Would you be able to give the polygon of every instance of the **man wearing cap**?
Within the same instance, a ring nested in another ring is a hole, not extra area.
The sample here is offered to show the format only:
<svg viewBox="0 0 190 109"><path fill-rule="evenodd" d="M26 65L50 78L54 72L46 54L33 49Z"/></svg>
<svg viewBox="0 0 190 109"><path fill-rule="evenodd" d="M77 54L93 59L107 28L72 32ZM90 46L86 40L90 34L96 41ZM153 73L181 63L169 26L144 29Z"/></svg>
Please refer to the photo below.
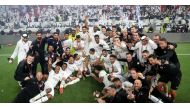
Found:
<svg viewBox="0 0 190 109"><path fill-rule="evenodd" d="M142 52L145 50L149 51L150 54L153 54L155 49L157 48L157 44L149 38L146 36L142 36L141 39L141 41L137 42L134 47L132 47L129 49L136 51L136 52L137 57L142 64L144 61L142 57Z"/></svg>
<svg viewBox="0 0 190 109"><path fill-rule="evenodd" d="M13 63L13 61L16 57L17 55L18 57L18 65L19 63L19 62L26 58L27 53L29 50L29 48L32 42L30 41L28 41L28 35L26 34L22 34L21 39L18 41L13 53L9 59L9 63Z"/></svg>

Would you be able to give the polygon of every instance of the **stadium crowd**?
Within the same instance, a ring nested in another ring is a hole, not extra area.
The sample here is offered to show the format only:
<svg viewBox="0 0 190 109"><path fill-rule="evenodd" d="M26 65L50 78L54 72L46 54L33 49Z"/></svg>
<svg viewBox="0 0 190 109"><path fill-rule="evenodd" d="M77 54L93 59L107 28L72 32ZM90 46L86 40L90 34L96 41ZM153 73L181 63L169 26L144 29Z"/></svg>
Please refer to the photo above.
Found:
<svg viewBox="0 0 190 109"><path fill-rule="evenodd" d="M48 33L44 34L39 29L36 33L36 38L33 42L28 40L28 34L24 33L18 42L14 51L10 58L8 58L9 63L13 63L14 59L18 56L18 63L14 77L22 89L13 102L25 102L36 103L45 102L53 98L56 90L59 90L60 95L64 93L64 89L68 86L76 83L85 78L94 78L96 81L105 86L101 92L95 91L93 93L98 103L150 103L148 102L157 103L170 103L175 102L178 87L179 87L182 75L178 58L175 51L177 45L176 43L168 42L167 39L163 38L158 34L151 39L146 35L139 32L137 27L133 26L129 28L122 29L118 26L114 25L110 28L106 26L101 26L93 25L93 31L89 31L89 23L86 18L83 23L83 26L77 25L74 28L65 30L63 35L58 30L52 34ZM37 65L40 64L41 68L40 72L37 71ZM171 83L171 87L168 89L168 83ZM74 6L72 10L75 10Z"/></svg>
<svg viewBox="0 0 190 109"><path fill-rule="evenodd" d="M92 5L86 6L52 6L44 5L27 6L21 5L23 6L0 6L0 27L1 33L17 33L20 31L24 31L29 30L33 32L37 32L38 28L42 28L46 31L47 30L51 31L54 28L73 27L77 25L81 26L86 18L87 17L89 18L88 21L89 26L93 26L95 23L101 25L109 26L118 24L119 25L129 28L133 25L137 25L138 29L148 27L148 30L146 32L152 31L156 31L155 27L159 27L158 31L162 33L167 32L189 32L189 26L190 10L189 6L173 6L167 5L169 6L162 5L148 6L144 5L140 6L130 6L126 5L116 6L117 5L111 6L107 5L97 6ZM153 21L155 18L156 22Z"/></svg>

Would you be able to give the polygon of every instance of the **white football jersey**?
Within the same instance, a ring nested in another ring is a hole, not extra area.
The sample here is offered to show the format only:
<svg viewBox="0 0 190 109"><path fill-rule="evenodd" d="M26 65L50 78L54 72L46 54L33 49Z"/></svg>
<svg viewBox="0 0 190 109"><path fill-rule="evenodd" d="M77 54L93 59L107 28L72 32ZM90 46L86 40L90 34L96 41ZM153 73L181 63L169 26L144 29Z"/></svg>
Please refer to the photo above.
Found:
<svg viewBox="0 0 190 109"><path fill-rule="evenodd" d="M51 70L49 73L48 80L47 78L46 85L48 82L48 85L52 85L48 87L53 87L54 88L57 84L58 82L62 80L63 74L63 72L61 68L58 74L56 74L54 70Z"/></svg>
<svg viewBox="0 0 190 109"><path fill-rule="evenodd" d="M108 87L113 84L112 82L108 80L108 76L106 72L103 70L101 72L100 70L99 77L99 78L103 77L103 82L106 88L107 87Z"/></svg>

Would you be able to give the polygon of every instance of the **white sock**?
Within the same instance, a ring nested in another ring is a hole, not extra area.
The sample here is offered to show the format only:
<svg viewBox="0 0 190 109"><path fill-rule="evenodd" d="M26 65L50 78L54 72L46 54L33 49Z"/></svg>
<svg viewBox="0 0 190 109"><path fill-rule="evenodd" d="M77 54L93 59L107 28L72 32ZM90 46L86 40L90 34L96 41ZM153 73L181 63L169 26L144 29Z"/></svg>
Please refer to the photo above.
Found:
<svg viewBox="0 0 190 109"><path fill-rule="evenodd" d="M149 99L155 103L163 103L163 102L154 96L152 94L151 96L150 94Z"/></svg>
<svg viewBox="0 0 190 109"><path fill-rule="evenodd" d="M66 84L65 81L62 81L60 85L60 88L63 88L65 85Z"/></svg>
<svg viewBox="0 0 190 109"><path fill-rule="evenodd" d="M35 103L42 103L48 101L48 97L46 96L43 97L34 102Z"/></svg>
<svg viewBox="0 0 190 109"><path fill-rule="evenodd" d="M71 85L76 83L80 81L80 79L78 78L74 80L73 80L66 85Z"/></svg>
<svg viewBox="0 0 190 109"><path fill-rule="evenodd" d="M45 90L43 91L39 94L32 98L33 99L36 101L38 99L42 97L47 94Z"/></svg>

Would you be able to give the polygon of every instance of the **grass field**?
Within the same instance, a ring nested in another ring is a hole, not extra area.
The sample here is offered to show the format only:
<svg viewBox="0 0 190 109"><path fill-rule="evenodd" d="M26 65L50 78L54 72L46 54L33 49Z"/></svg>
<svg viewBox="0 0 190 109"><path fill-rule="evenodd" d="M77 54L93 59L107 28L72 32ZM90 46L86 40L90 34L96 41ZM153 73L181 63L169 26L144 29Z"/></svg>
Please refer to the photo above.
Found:
<svg viewBox="0 0 190 109"><path fill-rule="evenodd" d="M15 46L9 47L8 48L5 44L0 50L0 103L9 103L13 100L20 90L20 88L17 83L14 79L13 77L15 69L16 69L17 62L15 59L14 64L8 64L7 59L13 51ZM53 100L49 101L51 103L91 103L96 102L93 97L92 94L94 90L101 90L103 87L103 85L99 85L99 83L98 83L90 77L85 80L81 80L80 82L66 88L64 91L63 95L59 95L58 91L57 93L56 91L55 96ZM179 55L178 56L179 59L181 63L181 67L182 73L183 74L181 83L177 93L178 93L176 101L178 103L190 103L190 84L189 86L190 80L190 43L178 43L178 46L176 50Z"/></svg>

